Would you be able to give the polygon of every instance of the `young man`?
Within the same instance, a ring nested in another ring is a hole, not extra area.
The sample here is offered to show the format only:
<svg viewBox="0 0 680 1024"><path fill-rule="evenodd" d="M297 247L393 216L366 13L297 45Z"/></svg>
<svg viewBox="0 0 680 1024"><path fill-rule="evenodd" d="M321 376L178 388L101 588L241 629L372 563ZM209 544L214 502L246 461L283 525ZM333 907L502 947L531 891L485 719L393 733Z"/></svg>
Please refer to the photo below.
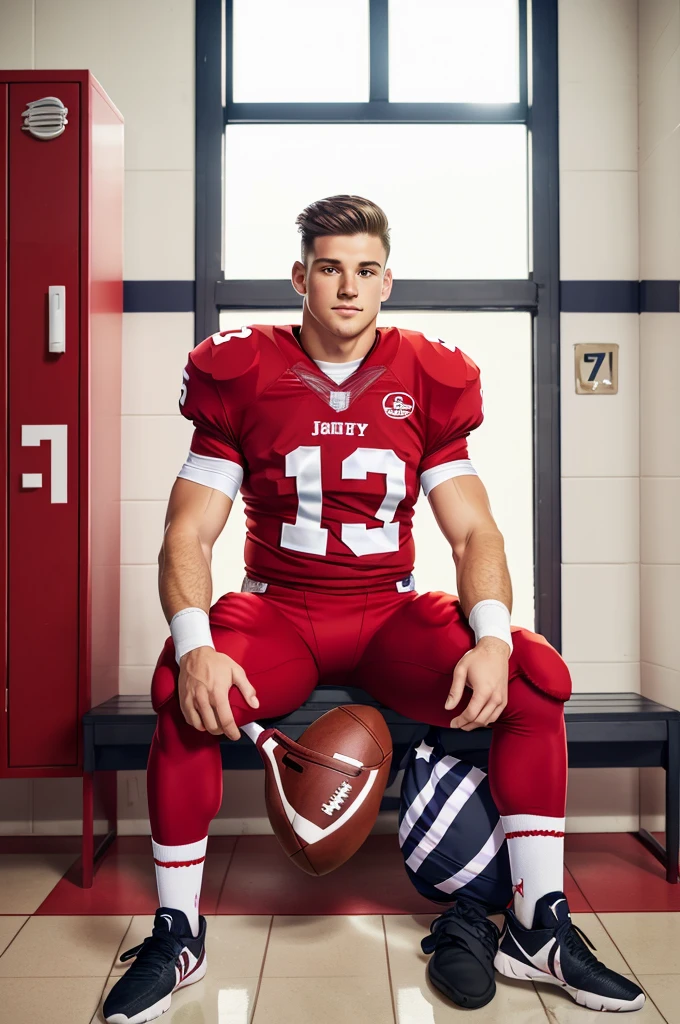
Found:
<svg viewBox="0 0 680 1024"><path fill-rule="evenodd" d="M577 1001L596 1009L639 1009L645 998L639 987L601 965L587 949L570 919L563 887L563 847L567 768L563 705L571 690L566 664L541 636L510 627L511 591L502 538L491 515L485 490L468 458L466 437L483 419L479 370L463 353L413 331L375 327L379 309L391 292L388 225L383 210L359 196L338 196L313 203L296 219L302 234L302 260L293 266L292 283L304 300L302 326L252 326L213 335L190 353L180 396L181 412L196 425L190 452L171 493L159 563L160 598L171 631L152 678L152 696L159 717L148 766L148 794L160 905L151 936L136 951L135 963L113 989L103 1009L108 1022L145 1022L169 1008L172 991L204 975L206 923L198 907L208 828L223 798L219 737L238 738L240 725L285 714L302 704L320 679L349 676L387 706L421 722L467 730L492 725L489 778L507 836L515 893L499 949L496 926L468 908L447 910L432 926L430 976L440 988L463 1006L481 1006L494 995L493 966L511 977L543 979L564 986ZM411 574L415 558L410 522L421 485L452 548L461 599L442 593L416 594ZM248 514L243 592L226 594L211 608L211 553L240 487Z"/></svg>

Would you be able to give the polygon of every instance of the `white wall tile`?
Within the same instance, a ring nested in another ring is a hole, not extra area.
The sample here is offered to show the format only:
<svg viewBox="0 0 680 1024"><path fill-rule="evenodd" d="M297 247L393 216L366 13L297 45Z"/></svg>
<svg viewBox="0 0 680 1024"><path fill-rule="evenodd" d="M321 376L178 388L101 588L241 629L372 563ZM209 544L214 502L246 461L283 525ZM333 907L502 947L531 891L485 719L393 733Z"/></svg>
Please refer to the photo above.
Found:
<svg viewBox="0 0 680 1024"><path fill-rule="evenodd" d="M662 767L640 768L640 827L652 832L665 831L665 773Z"/></svg>
<svg viewBox="0 0 680 1024"><path fill-rule="evenodd" d="M574 693L585 692L593 693L604 692L640 692L640 665L636 662L602 663L590 663L569 661L568 665L572 679Z"/></svg>
<svg viewBox="0 0 680 1024"><path fill-rule="evenodd" d="M122 501L121 506L121 565L157 565L158 555L163 541L164 525L167 501Z"/></svg>
<svg viewBox="0 0 680 1024"><path fill-rule="evenodd" d="M678 626L678 612L680 589L680 565L644 565L640 565L641 640L641 661L680 671L680 630Z"/></svg>
<svg viewBox="0 0 680 1024"><path fill-rule="evenodd" d="M680 37L673 53L662 55L658 61L653 59L647 74L642 78L643 85L640 96L639 119L639 149L640 163L644 163L660 143L674 131L680 120Z"/></svg>
<svg viewBox="0 0 680 1024"><path fill-rule="evenodd" d="M644 314L641 318L640 400L641 418L640 436L641 472L642 476L680 476L680 404L677 397L677 383L680 378L680 314L657 314Z"/></svg>
<svg viewBox="0 0 680 1024"><path fill-rule="evenodd" d="M560 75L560 84L572 82L588 82L594 90L606 84L621 90L630 86L636 74L637 56L637 1L633 0L560 0L558 7L558 36Z"/></svg>
<svg viewBox="0 0 680 1024"><path fill-rule="evenodd" d="M638 6L639 57L641 65L652 58L659 45L666 36L672 36L676 30L680 35L680 7L677 0L644 0ZM676 45L680 44L679 37Z"/></svg>
<svg viewBox="0 0 680 1024"><path fill-rule="evenodd" d="M585 478L567 477L562 480L562 560L566 563L622 563L639 561L640 541L639 482L638 477L622 478Z"/></svg>
<svg viewBox="0 0 680 1024"><path fill-rule="evenodd" d="M0 6L0 67L9 70L19 70L30 69L34 67L33 30L34 26L34 5L33 0L10 0Z"/></svg>
<svg viewBox="0 0 680 1024"><path fill-rule="evenodd" d="M124 227L124 276L126 280L195 280L194 201L194 177L191 171L127 170L125 174Z"/></svg>
<svg viewBox="0 0 680 1024"><path fill-rule="evenodd" d="M639 566L635 565L564 565L562 571L562 598L563 656L567 662L640 662Z"/></svg>
<svg viewBox="0 0 680 1024"><path fill-rule="evenodd" d="M639 180L640 240L640 280L680 279L680 187L680 128L676 128L670 136L660 142L649 159L640 165Z"/></svg>
<svg viewBox="0 0 680 1024"><path fill-rule="evenodd" d="M125 313L123 319L122 379L122 414L177 414L182 375L188 356L194 345L194 313Z"/></svg>
<svg viewBox="0 0 680 1024"><path fill-rule="evenodd" d="M566 832L617 832L636 831L639 826L639 768L599 769L570 769L569 773L566 820Z"/></svg>
<svg viewBox="0 0 680 1024"><path fill-rule="evenodd" d="M673 564L680 564L680 478L641 477L641 559L642 563Z"/></svg>
<svg viewBox="0 0 680 1024"><path fill-rule="evenodd" d="M189 450L193 429L192 424L178 413L173 416L122 416L122 445L121 500L159 500L167 502L173 484Z"/></svg>
<svg viewBox="0 0 680 1024"><path fill-rule="evenodd" d="M638 177L635 171L577 171L560 171L560 272L562 280L638 280L639 255L638 208Z"/></svg>
<svg viewBox="0 0 680 1024"><path fill-rule="evenodd" d="M121 666L130 666L155 665L170 631L161 607L158 591L158 571L156 566L122 566L121 571L121 615L120 660Z"/></svg>
<svg viewBox="0 0 680 1024"><path fill-rule="evenodd" d="M32 826L32 792L33 780L27 779L0 779L0 835L20 835L30 833Z"/></svg>
<svg viewBox="0 0 680 1024"><path fill-rule="evenodd" d="M116 0L115 5L106 0L70 0L60 3L49 0L36 0L36 68L90 68L125 118L125 164L128 169L192 170L194 165L194 131L195 5L193 0L174 0L170 6L162 0Z"/></svg>
<svg viewBox="0 0 680 1024"><path fill-rule="evenodd" d="M680 671L675 670L658 665L642 662L641 667L641 693L646 697L672 708L680 709Z"/></svg>
<svg viewBox="0 0 680 1024"><path fill-rule="evenodd" d="M639 473L639 317L634 314L561 314L561 471L563 477L636 477ZM580 343L601 343L616 342L619 346L619 392L615 395L576 395L574 382L574 345Z"/></svg>
<svg viewBox="0 0 680 1024"><path fill-rule="evenodd" d="M33 833L41 835L82 835L82 778L39 778L34 780Z"/></svg>
<svg viewBox="0 0 680 1024"><path fill-rule="evenodd" d="M638 119L637 86L634 81L622 91L607 84L594 88L590 82L561 82L559 93L559 158L561 171L638 171Z"/></svg>
<svg viewBox="0 0 680 1024"><path fill-rule="evenodd" d="M142 694L148 696L150 695L151 682L155 665L149 664L150 665L134 666L121 665L119 672L119 694Z"/></svg>

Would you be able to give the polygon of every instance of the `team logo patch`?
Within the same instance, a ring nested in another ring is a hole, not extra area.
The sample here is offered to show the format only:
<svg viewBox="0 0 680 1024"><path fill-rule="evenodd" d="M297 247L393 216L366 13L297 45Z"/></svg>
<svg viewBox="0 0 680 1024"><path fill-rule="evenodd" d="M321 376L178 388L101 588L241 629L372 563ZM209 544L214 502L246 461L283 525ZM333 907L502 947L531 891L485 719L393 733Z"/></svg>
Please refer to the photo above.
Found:
<svg viewBox="0 0 680 1024"><path fill-rule="evenodd" d="M408 417L413 413L415 405L413 398L405 392L399 392L397 393L391 393L385 396L382 403L383 409L388 417L396 419L403 419Z"/></svg>

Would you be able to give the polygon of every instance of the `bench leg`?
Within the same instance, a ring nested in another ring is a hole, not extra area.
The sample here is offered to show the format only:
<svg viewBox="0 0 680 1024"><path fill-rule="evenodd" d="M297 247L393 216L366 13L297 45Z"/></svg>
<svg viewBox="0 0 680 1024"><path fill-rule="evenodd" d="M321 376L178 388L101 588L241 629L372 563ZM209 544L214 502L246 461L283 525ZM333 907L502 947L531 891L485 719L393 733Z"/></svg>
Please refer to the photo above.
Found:
<svg viewBox="0 0 680 1024"><path fill-rule="evenodd" d="M84 772L83 777L83 830L81 850L81 887L92 888L95 863L100 860L117 835L117 774L114 770L98 774L98 779L102 793L102 800L107 821L107 832L95 850L94 833L94 773Z"/></svg>
<svg viewBox="0 0 680 1024"><path fill-rule="evenodd" d="M678 864L680 853L680 722L673 720L668 722L668 762L666 768L666 878L669 883L678 883Z"/></svg>

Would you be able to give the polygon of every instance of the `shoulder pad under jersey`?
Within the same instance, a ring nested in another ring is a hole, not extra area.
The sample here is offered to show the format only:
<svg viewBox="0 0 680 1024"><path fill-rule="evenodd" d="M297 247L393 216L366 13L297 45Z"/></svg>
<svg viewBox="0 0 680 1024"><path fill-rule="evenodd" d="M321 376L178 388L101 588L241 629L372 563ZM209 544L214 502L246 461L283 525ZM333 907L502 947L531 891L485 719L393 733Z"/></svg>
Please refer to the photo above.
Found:
<svg viewBox="0 0 680 1024"><path fill-rule="evenodd" d="M428 377L442 384L458 389L463 389L471 382L479 377L479 369L472 359L454 345L447 345L439 338L425 335L419 331L403 330L401 332L407 348L412 351L418 363Z"/></svg>
<svg viewBox="0 0 680 1024"><path fill-rule="evenodd" d="M210 375L216 380L231 380L242 376L256 366L262 367L262 362L266 363L269 373L265 372L265 376L272 376L285 370L285 363L272 343L257 325L242 326L239 330L220 331L205 339L190 352L190 359L198 369Z"/></svg>

